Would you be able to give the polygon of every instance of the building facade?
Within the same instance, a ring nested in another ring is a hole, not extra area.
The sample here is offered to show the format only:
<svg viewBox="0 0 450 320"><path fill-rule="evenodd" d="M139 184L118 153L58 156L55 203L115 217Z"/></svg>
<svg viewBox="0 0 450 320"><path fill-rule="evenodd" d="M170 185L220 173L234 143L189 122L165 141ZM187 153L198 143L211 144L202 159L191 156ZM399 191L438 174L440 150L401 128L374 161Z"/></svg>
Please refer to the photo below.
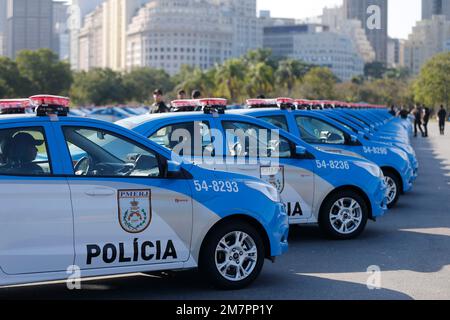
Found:
<svg viewBox="0 0 450 320"><path fill-rule="evenodd" d="M66 2L58 2L54 1L53 4L53 51L59 55L60 60L69 60L70 50L70 35L68 27L69 13L69 4Z"/></svg>
<svg viewBox="0 0 450 320"><path fill-rule="evenodd" d="M117 71L126 70L126 61L127 31L132 18L135 14L144 1L140 0L106 0L102 4L98 5L94 11L86 15L83 22L83 26L78 32L78 50L77 69L86 70L96 67L110 68Z"/></svg>
<svg viewBox="0 0 450 320"><path fill-rule="evenodd" d="M6 55L14 60L18 52L25 49L34 50L42 48L53 48L53 13L52 0L7 0L7 19L6 32L7 36L6 45Z"/></svg>
<svg viewBox="0 0 450 320"><path fill-rule="evenodd" d="M382 62L387 62L388 23L388 4L387 0L344 0L344 11L347 19L356 19L361 21L366 33L367 37L376 53L376 60Z"/></svg>
<svg viewBox="0 0 450 320"><path fill-rule="evenodd" d="M221 7L205 0L156 0L150 2L140 9L137 15L133 18L128 31L127 54L127 69L146 66L165 70L171 74L177 73L183 64L206 69L233 57L233 25L231 21L222 15Z"/></svg>
<svg viewBox="0 0 450 320"><path fill-rule="evenodd" d="M322 24L327 25L332 33L333 32L345 35L351 38L357 50L366 64L374 61L376 57L376 54L367 36L360 20L354 19L346 19L344 9L341 5L341 7L329 8L324 8L321 20Z"/></svg>
<svg viewBox="0 0 450 320"><path fill-rule="evenodd" d="M413 31L404 45L404 63L405 67L409 68L412 73L416 74L420 72L422 66L432 57L437 54L447 50L447 45L450 39L450 22L445 16L434 15L431 19L419 21L413 29Z"/></svg>
<svg viewBox="0 0 450 320"><path fill-rule="evenodd" d="M401 64L400 54L401 50L401 43L400 39L389 38L388 40L387 53L387 64L389 67L393 67L395 68L400 66Z"/></svg>
<svg viewBox="0 0 450 320"><path fill-rule="evenodd" d="M364 72L364 63L353 43L350 37L332 32L330 32L326 26L315 24L304 24L302 25L278 26L268 27L264 28L264 48L270 48L275 56L281 58L291 58L303 61L309 63L329 68L337 77L343 81L350 81L353 77L362 75Z"/></svg>
<svg viewBox="0 0 450 320"><path fill-rule="evenodd" d="M6 31L7 11L7 0L0 0L0 56L6 55L5 48Z"/></svg>
<svg viewBox="0 0 450 320"><path fill-rule="evenodd" d="M447 20L450 20L450 0L422 0L422 20L429 20L431 19L433 15L442 15L446 16Z"/></svg>

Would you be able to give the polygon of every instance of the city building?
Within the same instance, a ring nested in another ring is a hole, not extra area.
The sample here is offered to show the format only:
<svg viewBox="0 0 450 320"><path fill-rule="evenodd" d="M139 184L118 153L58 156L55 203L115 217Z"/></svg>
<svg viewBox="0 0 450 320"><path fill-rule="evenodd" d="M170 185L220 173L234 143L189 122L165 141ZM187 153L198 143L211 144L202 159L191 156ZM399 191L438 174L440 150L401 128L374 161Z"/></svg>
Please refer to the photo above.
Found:
<svg viewBox="0 0 450 320"><path fill-rule="evenodd" d="M330 32L327 26L316 24L296 24L298 25L264 27L264 48L270 48L275 56L281 58L291 58L303 61L308 63L330 68L335 75L343 81L350 81L353 77L362 75L364 72L364 63L353 43L350 37L332 32Z"/></svg>
<svg viewBox="0 0 450 320"><path fill-rule="evenodd" d="M413 29L412 34L410 34L404 46L404 64L411 72L415 74L419 73L421 68L424 64L427 61L435 55L441 52L448 50L448 45L450 38L450 21L443 15L436 15L431 18L432 19L419 21Z"/></svg>
<svg viewBox="0 0 450 320"><path fill-rule="evenodd" d="M400 57L401 45L400 39L389 38L388 40L387 51L387 66L395 68L400 66L401 61Z"/></svg>
<svg viewBox="0 0 450 320"><path fill-rule="evenodd" d="M232 55L234 57L239 57L246 54L250 50L262 48L263 42L263 29L260 21L257 16L257 0L208 0L220 7L220 15L233 25L233 37L232 44L233 42Z"/></svg>
<svg viewBox="0 0 450 320"><path fill-rule="evenodd" d="M126 69L126 59L127 31L132 18L136 14L138 9L146 1L138 0L106 0L102 4L98 5L94 11L85 16L83 27L78 32L78 57L77 68L83 70L88 70L93 67L106 67L118 71Z"/></svg>
<svg viewBox="0 0 450 320"><path fill-rule="evenodd" d="M68 27L69 13L69 4L66 2L60 2L54 1L53 4L53 51L56 52L61 60L69 60L70 48L70 35Z"/></svg>
<svg viewBox="0 0 450 320"><path fill-rule="evenodd" d="M357 50L366 64L374 61L376 57L375 51L370 43L360 20L354 19L346 19L344 10L342 6L338 7L332 8L324 8L321 18L321 23L329 27L329 31L345 35L351 38Z"/></svg>
<svg viewBox="0 0 450 320"><path fill-rule="evenodd" d="M422 20L429 20L431 19L433 15L442 15L446 16L447 20L450 20L450 0L422 0Z"/></svg>
<svg viewBox="0 0 450 320"><path fill-rule="evenodd" d="M5 49L6 30L7 12L7 0L0 0L0 56L2 56L6 54Z"/></svg>
<svg viewBox="0 0 450 320"><path fill-rule="evenodd" d="M72 4L69 9L69 19L68 23L70 48L70 63L72 68L76 70L80 69L79 62L79 39L80 31L83 25L85 18L88 14L93 12L97 7L106 0L72 0Z"/></svg>
<svg viewBox="0 0 450 320"><path fill-rule="evenodd" d="M146 66L163 69L172 74L177 73L182 65L187 65L207 69L232 57L233 53L234 25L230 18L223 15L223 8L208 0L152 0L138 11L137 15L133 18L128 30L127 55L127 69Z"/></svg>
<svg viewBox="0 0 450 320"><path fill-rule="evenodd" d="M52 0L7 0L7 19L6 32L7 36L6 43L6 55L11 58L15 59L18 52L25 49L34 50L42 48L53 48L52 44L53 36L53 13Z"/></svg>
<svg viewBox="0 0 450 320"><path fill-rule="evenodd" d="M388 5L387 0L344 0L344 11L347 19L356 19L361 21L366 33L367 37L376 53L376 60L382 62L387 62L388 23ZM379 18L373 20L372 17ZM376 10L369 10L374 8ZM378 21L380 25L377 25Z"/></svg>

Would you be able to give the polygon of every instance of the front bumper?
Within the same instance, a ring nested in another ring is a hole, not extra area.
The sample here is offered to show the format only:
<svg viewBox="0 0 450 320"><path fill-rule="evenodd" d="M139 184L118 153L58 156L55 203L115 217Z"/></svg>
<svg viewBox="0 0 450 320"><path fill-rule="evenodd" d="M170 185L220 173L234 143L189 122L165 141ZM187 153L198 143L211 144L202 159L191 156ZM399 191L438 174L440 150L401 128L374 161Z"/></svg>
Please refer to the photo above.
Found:
<svg viewBox="0 0 450 320"><path fill-rule="evenodd" d="M271 257L272 259L285 253L288 251L289 222L289 220L286 206L279 202L276 206L276 213L270 227L270 230L268 230L271 248Z"/></svg>
<svg viewBox="0 0 450 320"><path fill-rule="evenodd" d="M374 194L373 193L371 201L372 211L372 218L375 219L382 216L386 213L387 209L388 196L387 192L388 188L383 178L382 180L381 178L379 186L376 190Z"/></svg>

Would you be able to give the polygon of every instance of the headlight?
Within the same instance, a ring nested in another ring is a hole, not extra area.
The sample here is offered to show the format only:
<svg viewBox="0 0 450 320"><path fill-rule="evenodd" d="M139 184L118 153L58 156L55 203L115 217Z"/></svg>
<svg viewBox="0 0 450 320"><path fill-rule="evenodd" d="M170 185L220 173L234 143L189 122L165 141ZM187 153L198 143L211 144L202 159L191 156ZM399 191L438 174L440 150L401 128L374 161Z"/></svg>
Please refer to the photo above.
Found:
<svg viewBox="0 0 450 320"><path fill-rule="evenodd" d="M384 175L380 167L375 164L369 163L370 162L365 162L355 161L355 165L356 165L368 171L374 176L379 178L384 179Z"/></svg>
<svg viewBox="0 0 450 320"><path fill-rule="evenodd" d="M401 157L401 158L409 163L409 158L406 152L402 151L401 149L395 148L390 148L390 150Z"/></svg>
<svg viewBox="0 0 450 320"><path fill-rule="evenodd" d="M246 181L245 184L248 187L258 191L262 193L268 198L272 201L277 202L281 202L280 194L279 193L277 189L271 185L266 183L254 181Z"/></svg>

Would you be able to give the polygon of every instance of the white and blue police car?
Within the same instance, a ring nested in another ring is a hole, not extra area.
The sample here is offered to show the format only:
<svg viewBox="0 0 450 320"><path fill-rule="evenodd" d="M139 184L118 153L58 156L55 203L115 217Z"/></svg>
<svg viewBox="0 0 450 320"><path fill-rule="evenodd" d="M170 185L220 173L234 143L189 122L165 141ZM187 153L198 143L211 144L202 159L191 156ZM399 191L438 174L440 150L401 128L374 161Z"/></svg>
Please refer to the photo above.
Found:
<svg viewBox="0 0 450 320"><path fill-rule="evenodd" d="M181 159L171 152L131 131L116 125L92 119L67 117L69 100L63 97L49 96L35 96L28 99L35 108L35 114L19 114L26 102L9 100L0 102L0 181L0 286L62 280L68 277L66 271L72 266L77 266L84 277L199 268L216 287L226 289L240 289L252 283L261 271L265 259L273 260L288 250L288 216L275 188L262 180L241 175L203 169Z"/></svg>
<svg viewBox="0 0 450 320"><path fill-rule="evenodd" d="M274 185L280 193L290 217L290 224L318 224L327 236L336 239L351 239L361 235L369 219L375 220L385 214L387 198L383 173L377 165L361 157L357 158L318 150L300 139L266 122L252 117L225 112L226 99L203 99L190 101L192 105L199 105L205 112L187 112L153 115L148 114L119 121L119 125L129 128L201 166L220 172L238 173L263 179ZM186 101L181 101L180 105L186 108ZM177 105L177 100L171 105Z"/></svg>
<svg viewBox="0 0 450 320"><path fill-rule="evenodd" d="M295 104L296 102L292 99L283 98L286 107L280 108L279 99L248 99L247 104L248 108L233 112L254 117L268 122L287 131L314 146L323 150L333 152L348 151L356 153L373 162L379 166L382 170L388 187L388 208L393 208L398 201L401 193L406 192L412 189L414 178L413 170L406 152L397 147L366 139L356 136L353 132L322 113L302 110L296 110Z"/></svg>

